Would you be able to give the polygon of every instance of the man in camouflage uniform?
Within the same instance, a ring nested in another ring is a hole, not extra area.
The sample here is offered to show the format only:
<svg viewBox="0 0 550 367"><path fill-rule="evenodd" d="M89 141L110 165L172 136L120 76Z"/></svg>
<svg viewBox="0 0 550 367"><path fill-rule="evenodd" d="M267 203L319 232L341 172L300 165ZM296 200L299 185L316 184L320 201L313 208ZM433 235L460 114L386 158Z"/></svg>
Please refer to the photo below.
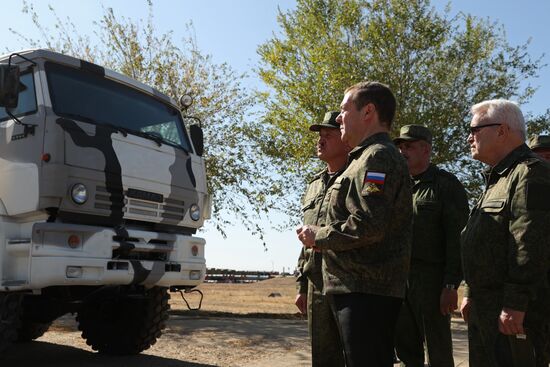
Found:
<svg viewBox="0 0 550 367"><path fill-rule="evenodd" d="M535 366L533 345L539 346L541 341L541 329L549 309L548 300L548 281L547 277L550 243L550 165L531 152L525 143L526 133L524 118L516 103L504 100L491 100L472 106L472 118L468 140L473 158L487 164L488 168L485 172L485 189L471 213L461 237L461 245L464 275L467 285L460 311L468 324L469 348L469 362L471 367L516 366L526 367Z"/></svg>
<svg viewBox="0 0 550 367"><path fill-rule="evenodd" d="M535 349L537 353L537 367L547 367L550 362L550 316L547 311L546 320L542 320L543 325L540 329L541 333L540 338L540 343L535 344ZM550 162L550 136L546 135L539 135L533 137L529 142L529 146L533 152L534 152L543 159L548 162ZM547 276L550 283L550 268ZM546 303L550 304L550 300Z"/></svg>
<svg viewBox="0 0 550 367"><path fill-rule="evenodd" d="M432 135L429 129L420 125L406 125L401 128L400 136L393 140L407 161L410 174L413 180L413 233L411 263L406 296L402 306L396 329L396 352L405 367L424 367L424 344L428 353L428 365L439 367L454 367L450 321L450 315L457 307L458 298L457 289L462 279L460 256L460 233L466 223L468 215L468 203L466 193L462 185L454 175L430 163L432 148Z"/></svg>
<svg viewBox="0 0 550 367"><path fill-rule="evenodd" d="M388 86L375 82L362 82L347 89L341 107L341 112L337 119L340 124L343 141L353 148L349 155L347 168L334 182L327 192L321 207L327 212L327 219L322 226L305 225L297 230L298 237L306 247L321 250L323 258L322 270L324 292L328 295L343 346L347 367L370 366L393 366L393 341L395 324L404 294L410 258L410 244L412 232L412 201L411 184L406 163L388 134L395 114L396 100Z"/></svg>
<svg viewBox="0 0 550 367"><path fill-rule="evenodd" d="M299 275L297 280L298 294L295 302L300 311L308 316L308 327L311 341L312 367L335 367L344 366L344 360L337 329L327 299L322 293L323 286L321 270L322 254L310 248L302 247L298 263L298 269ZM322 123L311 125L309 129L319 133L319 138L317 144L317 156L328 165L325 169L313 177L308 186L302 201L303 223L313 225L323 225L327 214L321 209L321 204L328 188L341 173L345 167L350 148L341 141L339 127L336 118L340 112L327 112Z"/></svg>

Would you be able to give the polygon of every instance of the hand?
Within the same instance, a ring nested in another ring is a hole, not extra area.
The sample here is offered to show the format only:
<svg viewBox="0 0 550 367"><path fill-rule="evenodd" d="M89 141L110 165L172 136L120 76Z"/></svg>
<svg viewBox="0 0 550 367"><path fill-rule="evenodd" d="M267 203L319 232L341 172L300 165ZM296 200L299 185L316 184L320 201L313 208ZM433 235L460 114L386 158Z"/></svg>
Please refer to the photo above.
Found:
<svg viewBox="0 0 550 367"><path fill-rule="evenodd" d="M305 247L312 248L313 248L317 251L315 248L315 236L317 231L319 227L310 225L302 225L297 228L296 231L298 238L302 243Z"/></svg>
<svg viewBox="0 0 550 367"><path fill-rule="evenodd" d="M469 315L471 307L471 302L472 302L468 297L464 297L461 304L460 311L463 318L465 322L468 322L469 318Z"/></svg>
<svg viewBox="0 0 550 367"><path fill-rule="evenodd" d="M525 318L525 312L519 311L504 307L501 312L498 322L498 326L499 330L502 334L509 335L525 334L523 326L524 316Z"/></svg>
<svg viewBox="0 0 550 367"><path fill-rule="evenodd" d="M458 303L458 294L456 289L443 288L441 293L440 300L440 311L442 315L448 315L458 308L457 301Z"/></svg>
<svg viewBox="0 0 550 367"><path fill-rule="evenodd" d="M295 300L295 305L297 306L299 310L303 315L307 315L307 294L302 293L298 293Z"/></svg>

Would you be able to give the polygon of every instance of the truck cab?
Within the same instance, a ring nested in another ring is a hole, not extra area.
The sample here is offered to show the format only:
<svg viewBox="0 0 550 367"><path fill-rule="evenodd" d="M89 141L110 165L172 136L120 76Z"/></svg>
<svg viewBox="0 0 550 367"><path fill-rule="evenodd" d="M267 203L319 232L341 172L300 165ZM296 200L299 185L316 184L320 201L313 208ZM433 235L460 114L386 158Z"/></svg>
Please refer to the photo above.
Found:
<svg viewBox="0 0 550 367"><path fill-rule="evenodd" d="M76 313L83 336L94 349L111 354L139 353L154 343L164 325L168 309L168 290L192 289L203 281L205 275L204 240L194 235L210 215L210 197L207 192L205 168L202 152L202 133L195 120L182 114L175 100L144 84L95 64L41 48L0 56L0 305L11 305L14 312L0 312L0 351L11 342L31 340L43 333L54 319L68 312Z"/></svg>

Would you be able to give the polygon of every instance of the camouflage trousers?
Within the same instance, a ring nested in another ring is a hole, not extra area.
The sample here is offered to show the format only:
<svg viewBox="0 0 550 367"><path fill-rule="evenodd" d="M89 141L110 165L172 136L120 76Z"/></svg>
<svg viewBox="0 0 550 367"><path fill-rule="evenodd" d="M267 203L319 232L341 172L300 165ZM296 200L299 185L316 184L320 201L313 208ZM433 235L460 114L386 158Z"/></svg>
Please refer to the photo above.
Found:
<svg viewBox="0 0 550 367"><path fill-rule="evenodd" d="M340 367L345 365L342 348L337 327L329 304L326 296L322 295L321 291L317 289L313 283L309 280L308 285L307 311L308 313L308 328L311 341L312 357L312 367Z"/></svg>
<svg viewBox="0 0 550 367"><path fill-rule="evenodd" d="M427 350L428 360L428 365L436 367L453 367L454 365L450 324L450 316L443 316L440 311L440 297L442 289L443 271L439 266L434 267L430 265L420 268L411 268L406 294L397 323L395 334L395 346L398 358L402 361L402 366L413 367L424 367L425 349Z"/></svg>
<svg viewBox="0 0 550 367"><path fill-rule="evenodd" d="M502 309L502 292L483 292L471 290L471 305L468 324L469 354L469 367L495 367L500 366L527 367L531 366L548 367L548 346L550 327L547 315L548 309L542 310L540 305L532 304L526 315L524 326L527 332L527 340L523 340L505 336L498 331L498 319ZM513 357L514 353L513 349L519 348L522 352Z"/></svg>

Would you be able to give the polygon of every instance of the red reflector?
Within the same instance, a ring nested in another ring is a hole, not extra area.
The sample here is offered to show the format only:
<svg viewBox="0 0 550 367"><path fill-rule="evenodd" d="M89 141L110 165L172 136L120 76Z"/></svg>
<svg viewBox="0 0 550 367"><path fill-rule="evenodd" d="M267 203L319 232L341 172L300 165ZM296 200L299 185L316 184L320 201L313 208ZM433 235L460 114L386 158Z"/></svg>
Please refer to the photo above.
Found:
<svg viewBox="0 0 550 367"><path fill-rule="evenodd" d="M47 162L49 162L51 159L51 155L48 153L44 153L42 156L42 161Z"/></svg>
<svg viewBox="0 0 550 367"><path fill-rule="evenodd" d="M198 246L194 245L193 247L192 245L191 251L193 256L197 256L199 251Z"/></svg>
<svg viewBox="0 0 550 367"><path fill-rule="evenodd" d="M80 241L81 243L79 236L75 235L70 235L67 242L68 242L69 247L74 248L76 248L80 246Z"/></svg>

